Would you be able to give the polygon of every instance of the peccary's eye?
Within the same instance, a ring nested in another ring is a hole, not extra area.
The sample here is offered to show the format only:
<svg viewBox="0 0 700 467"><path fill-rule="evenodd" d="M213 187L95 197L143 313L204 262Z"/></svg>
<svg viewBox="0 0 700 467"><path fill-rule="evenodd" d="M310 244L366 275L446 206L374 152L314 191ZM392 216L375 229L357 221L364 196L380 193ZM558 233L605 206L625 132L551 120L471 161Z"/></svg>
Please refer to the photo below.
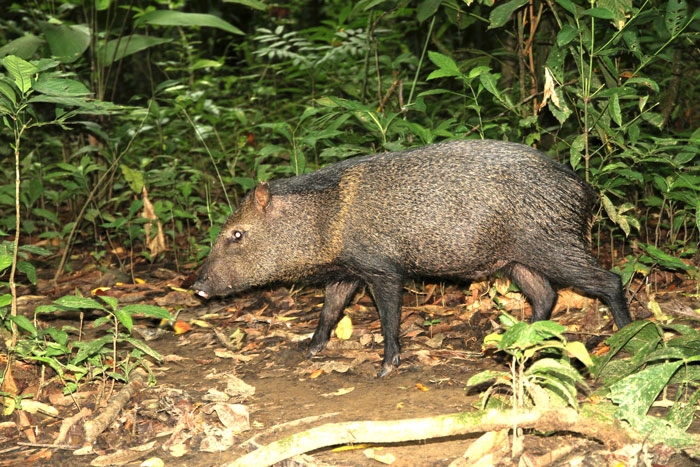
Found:
<svg viewBox="0 0 700 467"><path fill-rule="evenodd" d="M242 232L238 230L233 230L235 231L232 231L229 237L230 241L235 242L239 242L243 237L243 232Z"/></svg>

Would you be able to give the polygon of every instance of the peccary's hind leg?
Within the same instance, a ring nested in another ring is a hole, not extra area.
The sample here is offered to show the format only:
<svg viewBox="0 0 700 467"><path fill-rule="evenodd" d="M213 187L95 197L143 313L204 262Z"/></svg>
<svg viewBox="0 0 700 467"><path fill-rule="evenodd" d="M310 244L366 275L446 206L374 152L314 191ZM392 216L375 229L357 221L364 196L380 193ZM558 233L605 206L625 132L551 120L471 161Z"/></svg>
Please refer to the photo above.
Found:
<svg viewBox="0 0 700 467"><path fill-rule="evenodd" d="M512 279L519 287L522 292L529 300L532 307L532 322L550 319L552 311L557 299L557 294L550 282L545 276L519 263L514 263L507 271Z"/></svg>
<svg viewBox="0 0 700 467"><path fill-rule="evenodd" d="M378 377L384 377L400 364L400 357L399 336L401 312L401 306L403 291L403 279L399 277L394 277L390 278L385 276L369 285L379 314L384 340L384 355L381 369L378 374Z"/></svg>
<svg viewBox="0 0 700 467"><path fill-rule="evenodd" d="M307 358L310 358L323 349L326 345L330 338L331 331L340 319L343 311L353 296L359 285L359 280L332 282L326 286L324 303L321 312L319 322L308 347Z"/></svg>
<svg viewBox="0 0 700 467"><path fill-rule="evenodd" d="M609 308L619 330L632 322L628 306L623 289L620 276L597 265L595 258L591 255L588 264L561 265L557 281L564 285L572 286L593 297L601 299Z"/></svg>

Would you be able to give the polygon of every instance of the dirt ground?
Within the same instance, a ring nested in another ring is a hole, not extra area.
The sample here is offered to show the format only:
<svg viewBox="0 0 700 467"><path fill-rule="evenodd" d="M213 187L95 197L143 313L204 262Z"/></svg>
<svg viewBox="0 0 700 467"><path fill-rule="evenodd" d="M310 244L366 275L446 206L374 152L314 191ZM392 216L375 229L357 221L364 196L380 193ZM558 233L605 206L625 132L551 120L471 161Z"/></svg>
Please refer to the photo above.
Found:
<svg viewBox="0 0 700 467"><path fill-rule="evenodd" d="M65 405L59 405L60 383L45 373L39 398L59 409L57 417L19 411L3 418L0 427L0 466L33 465L130 465L219 466L231 462L253 448L323 424L367 420L401 420L475 410L479 393L466 384L471 376L486 369L507 370L506 361L482 352L483 337L500 328L492 295L497 293L499 305L521 320L529 317L529 308L520 295L507 292L507 284L497 282L459 285L408 284L405 295L401 326L402 365L385 378L377 378L383 347L378 317L369 296L360 293L346 311L352 322L351 334L345 340L334 336L326 349L310 360L305 357L305 347L316 325L323 298L321 291L313 288L268 288L233 297L202 302L186 290L193 277L165 270L147 271L140 285L123 285L117 276L95 271L65 278L59 291L40 284L34 295L26 294L21 303L24 314L31 318L34 306L78 288L88 295L98 282L106 285L107 293L125 303L149 303L162 305L178 316L176 322L160 323L145 319L135 321L134 334L165 357L162 362L149 364L157 384L138 389L94 442L91 454L76 456L73 451L85 443L84 424L105 408L94 403L112 398L124 385L111 386L109 382L86 385ZM499 454L490 465L690 465L697 465L690 459L661 446L627 447L613 452L605 444L571 433L527 433L518 459L510 456L510 437L501 438L483 454ZM392 460L391 466L458 466L461 458L481 433L436 439L425 439L385 445L380 438L374 442L321 448L282 465L368 466ZM570 339L583 340L592 351L612 332L611 320L590 300L563 290L553 318L571 329ZM688 298L681 286L665 294L664 309L698 309L697 298ZM37 392L38 367L17 362L14 375L26 392ZM93 413L75 422L58 448L53 446L62 421L87 406ZM49 316L41 325L80 327L78 315ZM631 308L638 318L648 317L643 307L646 296L638 290ZM84 340L94 333L89 324L92 316L83 316ZM640 448L650 461L641 461ZM700 431L697 421L691 431Z"/></svg>

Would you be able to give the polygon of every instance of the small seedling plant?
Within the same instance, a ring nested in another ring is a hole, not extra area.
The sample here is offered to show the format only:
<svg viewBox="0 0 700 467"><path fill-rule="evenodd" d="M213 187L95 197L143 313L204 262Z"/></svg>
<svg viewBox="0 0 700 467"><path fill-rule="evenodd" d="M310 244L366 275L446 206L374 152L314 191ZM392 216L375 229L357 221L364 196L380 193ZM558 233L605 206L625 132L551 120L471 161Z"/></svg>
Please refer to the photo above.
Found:
<svg viewBox="0 0 700 467"><path fill-rule="evenodd" d="M577 359L587 367L591 367L593 362L584 345L580 342L568 342L564 336L567 327L551 321L541 321L534 323L517 322L504 312L501 319L508 328L503 334L492 334L486 337L484 346L510 355L509 371L498 371L488 370L474 375L467 383L472 386L493 382L489 389L483 393L482 400L483 408L506 405L515 409L522 408L533 408L546 409L555 406L570 406L577 409L577 387L587 387L583 377L571 362L572 358ZM498 397L498 401L492 400L494 396L502 394L504 387L510 395L509 402L507 398Z"/></svg>
<svg viewBox="0 0 700 467"><path fill-rule="evenodd" d="M134 304L119 306L117 298L100 295L99 300L75 295L60 297L51 304L36 307L36 314L57 314L67 312L93 312L103 314L92 322L92 328L106 328L103 335L90 340L83 340L83 330L69 326L59 329L55 327L39 328L36 319L32 321L23 316L5 317L7 322L11 321L23 332L13 351L18 358L35 361L52 369L63 387L63 392L67 394L75 393L82 384L92 381L128 382L131 371L139 366L149 371L147 356L156 361L162 361L161 355L145 343L131 334L135 315L164 320L174 319L168 311L158 306L143 304ZM123 344L131 348L127 352Z"/></svg>
<svg viewBox="0 0 700 467"><path fill-rule="evenodd" d="M587 388L583 377L571 362L571 358L577 359L587 367L594 365L592 359L581 342L568 342L564 336L567 327L551 321L541 321L530 324L518 321L504 312L500 319L508 328L503 334L491 334L485 338L484 347L494 349L510 356L509 371L496 371L488 370L477 374L469 379L468 385L473 386L491 383L490 387L483 393L481 400L482 408L512 409L515 420L520 410L550 410L554 407L571 407L578 408L577 393L578 387ZM518 426L513 426L513 456L519 449Z"/></svg>

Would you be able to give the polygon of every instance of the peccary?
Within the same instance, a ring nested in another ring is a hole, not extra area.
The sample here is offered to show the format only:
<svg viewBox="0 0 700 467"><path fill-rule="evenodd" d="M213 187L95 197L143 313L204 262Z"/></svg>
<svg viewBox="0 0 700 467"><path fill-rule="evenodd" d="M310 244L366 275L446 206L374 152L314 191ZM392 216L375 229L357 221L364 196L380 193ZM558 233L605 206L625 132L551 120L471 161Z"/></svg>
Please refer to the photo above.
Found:
<svg viewBox="0 0 700 467"><path fill-rule="evenodd" d="M619 276L602 268L590 251L590 232L593 208L597 198L593 188L572 171L533 148L519 144L487 140L468 140L441 143L395 153L383 153L353 158L304 175L258 184L225 223L193 287L202 298L233 293L269 283L302 281L325 284L325 302L309 348L309 357L324 349L333 328L360 284L367 284L379 313L384 340L384 359L379 376L384 376L399 364L399 331L403 285L410 276L467 280L485 276L497 271L510 277L532 304L532 321L549 319L557 297L555 286L572 286L607 304L619 329L632 322Z"/></svg>

